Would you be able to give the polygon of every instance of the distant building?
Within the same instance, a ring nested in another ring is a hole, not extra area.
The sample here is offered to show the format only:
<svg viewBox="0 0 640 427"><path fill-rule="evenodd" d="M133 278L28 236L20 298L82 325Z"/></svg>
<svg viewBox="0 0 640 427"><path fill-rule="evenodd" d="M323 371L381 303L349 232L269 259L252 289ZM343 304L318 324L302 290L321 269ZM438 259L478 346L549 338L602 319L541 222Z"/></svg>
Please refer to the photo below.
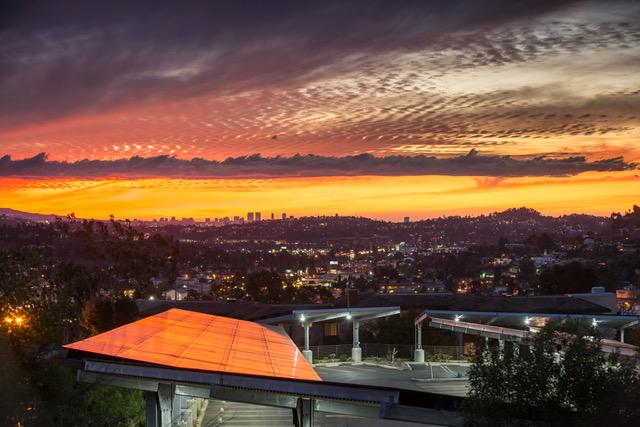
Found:
<svg viewBox="0 0 640 427"><path fill-rule="evenodd" d="M247 221L250 222L254 221L254 213L252 212L248 212L247 215Z"/></svg>
<svg viewBox="0 0 640 427"><path fill-rule="evenodd" d="M282 220L286 220L287 218L287 217L286 213L282 213Z"/></svg>
<svg viewBox="0 0 640 427"><path fill-rule="evenodd" d="M410 217L406 216L404 218L404 223L406 224L410 223Z"/></svg>
<svg viewBox="0 0 640 427"><path fill-rule="evenodd" d="M209 223L210 222L210 218L205 218L205 223Z"/></svg>
<svg viewBox="0 0 640 427"><path fill-rule="evenodd" d="M274 220L275 218L275 214L273 213L271 213L271 220Z"/></svg>
<svg viewBox="0 0 640 427"><path fill-rule="evenodd" d="M163 299L166 300L180 301L185 300L188 295L188 290L186 289L169 289L171 290L164 291L162 294Z"/></svg>
<svg viewBox="0 0 640 427"><path fill-rule="evenodd" d="M256 212L255 211L254 216L255 221L261 221L261 214L260 212Z"/></svg>

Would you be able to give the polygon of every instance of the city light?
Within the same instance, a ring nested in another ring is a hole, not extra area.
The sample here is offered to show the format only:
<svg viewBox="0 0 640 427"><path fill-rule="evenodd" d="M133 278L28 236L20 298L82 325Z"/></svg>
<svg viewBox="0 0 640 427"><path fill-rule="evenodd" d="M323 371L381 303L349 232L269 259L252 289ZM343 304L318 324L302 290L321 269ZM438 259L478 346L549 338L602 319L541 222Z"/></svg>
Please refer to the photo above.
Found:
<svg viewBox="0 0 640 427"><path fill-rule="evenodd" d="M352 316L351 313L348 313L346 317L348 319L346 320L351 320Z"/></svg>

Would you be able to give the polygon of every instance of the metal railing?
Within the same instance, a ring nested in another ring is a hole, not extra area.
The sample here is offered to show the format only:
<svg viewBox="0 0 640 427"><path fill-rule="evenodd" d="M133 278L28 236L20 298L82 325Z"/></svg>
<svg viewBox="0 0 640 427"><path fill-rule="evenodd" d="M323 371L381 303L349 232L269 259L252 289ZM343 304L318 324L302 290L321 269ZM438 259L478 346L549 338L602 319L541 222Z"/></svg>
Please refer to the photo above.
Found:
<svg viewBox="0 0 640 427"><path fill-rule="evenodd" d="M362 350L362 358L391 359L399 359L412 360L414 355L415 346L410 344L392 344L370 343L361 343L360 346ZM346 361L351 358L352 344L338 344L334 345L330 345L310 346L314 360L322 360L326 359L340 361ZM423 345L426 357L441 356L453 359L462 359L464 356L464 346L445 346Z"/></svg>

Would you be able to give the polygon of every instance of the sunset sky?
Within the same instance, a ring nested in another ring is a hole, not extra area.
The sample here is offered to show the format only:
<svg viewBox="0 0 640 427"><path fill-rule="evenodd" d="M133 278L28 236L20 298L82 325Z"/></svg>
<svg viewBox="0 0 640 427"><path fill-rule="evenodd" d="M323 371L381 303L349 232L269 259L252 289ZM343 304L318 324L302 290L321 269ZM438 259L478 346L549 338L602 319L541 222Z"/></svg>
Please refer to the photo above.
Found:
<svg viewBox="0 0 640 427"><path fill-rule="evenodd" d="M640 1L608 1L322 1L144 2L77 2L64 1L6 2L0 10L0 207L95 218L215 217L241 215L254 211L307 215L336 213L398 220L407 215L415 219L450 214L476 214L525 205L549 214L580 212L608 215L640 203L640 38Z"/></svg>

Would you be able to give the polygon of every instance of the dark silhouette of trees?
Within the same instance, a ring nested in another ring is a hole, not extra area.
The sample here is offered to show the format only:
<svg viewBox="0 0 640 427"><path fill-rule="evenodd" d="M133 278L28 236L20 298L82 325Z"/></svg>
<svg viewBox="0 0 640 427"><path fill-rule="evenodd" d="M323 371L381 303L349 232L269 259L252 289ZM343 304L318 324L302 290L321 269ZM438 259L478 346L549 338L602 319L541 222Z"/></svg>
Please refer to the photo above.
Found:
<svg viewBox="0 0 640 427"><path fill-rule="evenodd" d="M550 251L556 248L557 245L553 236L545 232L539 234L533 234L527 238L526 243L534 246L541 251Z"/></svg>
<svg viewBox="0 0 640 427"><path fill-rule="evenodd" d="M569 263L555 266L542 270L539 280L539 289L542 294L548 295L572 293L586 293L590 292L592 287L596 285L596 276L593 268L586 266L579 262L575 261Z"/></svg>
<svg viewBox="0 0 640 427"><path fill-rule="evenodd" d="M519 268L519 273L518 275L519 279L525 282L530 283L535 279L536 269L533 260L530 258L524 258L520 261Z"/></svg>
<svg viewBox="0 0 640 427"><path fill-rule="evenodd" d="M555 322L548 325L527 345L506 343L504 350L481 343L469 372L470 392L462 407L466 426L501 426L602 425L635 425L640 414L638 393L640 389L640 379L635 360L622 359L616 354L607 356L601 350L601 344L596 331L589 324L573 322L561 324Z"/></svg>

